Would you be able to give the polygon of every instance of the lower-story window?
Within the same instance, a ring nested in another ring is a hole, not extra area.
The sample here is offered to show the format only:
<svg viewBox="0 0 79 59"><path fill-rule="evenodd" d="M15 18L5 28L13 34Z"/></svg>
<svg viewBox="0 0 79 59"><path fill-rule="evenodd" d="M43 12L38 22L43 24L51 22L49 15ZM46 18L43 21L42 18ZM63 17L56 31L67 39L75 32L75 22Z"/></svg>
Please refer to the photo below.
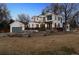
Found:
<svg viewBox="0 0 79 59"><path fill-rule="evenodd" d="M58 23L58 29L60 27L60 23Z"/></svg>
<svg viewBox="0 0 79 59"><path fill-rule="evenodd" d="M36 24L36 28L39 28L39 24Z"/></svg>
<svg viewBox="0 0 79 59"><path fill-rule="evenodd" d="M32 26L33 28L33 23Z"/></svg>
<svg viewBox="0 0 79 59"><path fill-rule="evenodd" d="M56 27L56 22L55 24L55 29Z"/></svg>

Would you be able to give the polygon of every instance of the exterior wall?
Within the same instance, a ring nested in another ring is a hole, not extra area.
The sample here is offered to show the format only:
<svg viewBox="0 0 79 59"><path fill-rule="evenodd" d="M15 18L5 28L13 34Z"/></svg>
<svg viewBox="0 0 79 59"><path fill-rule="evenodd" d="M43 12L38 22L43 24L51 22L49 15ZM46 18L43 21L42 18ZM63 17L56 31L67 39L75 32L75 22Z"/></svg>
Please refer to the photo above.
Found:
<svg viewBox="0 0 79 59"><path fill-rule="evenodd" d="M55 23L52 23L52 28L56 27L55 26Z"/></svg>
<svg viewBox="0 0 79 59"><path fill-rule="evenodd" d="M10 32L12 32L12 27L10 25Z"/></svg>
<svg viewBox="0 0 79 59"><path fill-rule="evenodd" d="M64 17L57 15L56 14L55 19L53 22L54 22L53 26L54 28L56 23L57 26L57 28L59 23L61 29L63 26L63 21L64 23L63 18ZM59 17L63 19L58 19Z"/></svg>
<svg viewBox="0 0 79 59"><path fill-rule="evenodd" d="M32 17L32 22L43 22L43 17L46 17L41 15L40 16L36 16Z"/></svg>
<svg viewBox="0 0 79 59"><path fill-rule="evenodd" d="M39 26L38 27L40 27L40 25L39 23L31 22L28 24L29 29L30 28L36 28L37 26L38 24Z"/></svg>
<svg viewBox="0 0 79 59"><path fill-rule="evenodd" d="M35 17L32 17L32 21L35 22L40 22L41 18L37 16L33 16Z"/></svg>
<svg viewBox="0 0 79 59"><path fill-rule="evenodd" d="M10 32L12 32L12 27L22 27L22 31L23 30L25 29L25 25L17 21L16 21L11 24L10 25Z"/></svg>
<svg viewBox="0 0 79 59"><path fill-rule="evenodd" d="M52 15L52 20L47 20L47 19L46 17L46 22L48 22L52 21L52 28L56 27L55 26L55 22L58 27L58 24L60 24L60 27L63 27L63 24L64 20L63 22L63 17L59 15L50 14ZM58 17L62 18L62 23L61 20L58 19Z"/></svg>
<svg viewBox="0 0 79 59"><path fill-rule="evenodd" d="M45 24L45 28L47 28L47 24Z"/></svg>

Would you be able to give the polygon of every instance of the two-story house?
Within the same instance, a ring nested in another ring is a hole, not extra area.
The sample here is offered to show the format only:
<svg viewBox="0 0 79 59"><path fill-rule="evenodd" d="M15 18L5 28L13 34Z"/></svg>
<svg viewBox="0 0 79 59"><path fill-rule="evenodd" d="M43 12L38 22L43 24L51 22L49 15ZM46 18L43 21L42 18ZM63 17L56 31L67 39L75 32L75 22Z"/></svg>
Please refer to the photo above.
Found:
<svg viewBox="0 0 79 59"><path fill-rule="evenodd" d="M42 23L44 25L42 26L46 29L50 29L59 28L63 28L63 25L64 21L62 16L61 15L57 15L52 13L46 13L45 15L33 16L32 19L32 21L28 23L30 24L28 24L29 28L40 28L41 26Z"/></svg>

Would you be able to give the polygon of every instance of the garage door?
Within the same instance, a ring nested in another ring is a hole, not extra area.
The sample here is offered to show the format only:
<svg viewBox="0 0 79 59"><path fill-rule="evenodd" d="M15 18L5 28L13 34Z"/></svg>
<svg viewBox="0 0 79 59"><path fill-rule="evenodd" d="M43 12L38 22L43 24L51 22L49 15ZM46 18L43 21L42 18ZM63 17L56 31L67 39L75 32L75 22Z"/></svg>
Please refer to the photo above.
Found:
<svg viewBox="0 0 79 59"><path fill-rule="evenodd" d="M13 32L17 33L22 32L22 27L12 27L12 32Z"/></svg>

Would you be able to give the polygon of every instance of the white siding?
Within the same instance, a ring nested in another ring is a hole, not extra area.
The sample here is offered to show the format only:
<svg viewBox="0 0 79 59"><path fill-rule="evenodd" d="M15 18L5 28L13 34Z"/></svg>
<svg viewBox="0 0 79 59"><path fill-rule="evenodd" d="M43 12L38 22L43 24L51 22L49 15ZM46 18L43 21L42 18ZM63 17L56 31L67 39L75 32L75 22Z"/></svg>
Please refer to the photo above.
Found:
<svg viewBox="0 0 79 59"><path fill-rule="evenodd" d="M48 13L44 15L34 16L32 20L33 20L32 23L28 23L30 24L30 27L32 27L35 28L36 27L36 23L38 23L40 28L40 24L39 22L43 22L43 17L45 17L45 22L50 22L51 20L52 23L52 28L56 27L55 26L55 22L58 27L58 24L60 24L60 27L63 27L63 23L64 21L62 16L61 15L57 15L50 13ZM47 20L47 16L49 15L52 15L52 19L50 20ZM61 17L62 19L62 23L61 20L58 19L58 17ZM45 27L47 27L47 24L45 24ZM32 25L33 23L34 25L34 27ZM38 18L38 19L37 20L37 18Z"/></svg>
<svg viewBox="0 0 79 59"><path fill-rule="evenodd" d="M45 28L47 28L47 24L45 24Z"/></svg>
<svg viewBox="0 0 79 59"><path fill-rule="evenodd" d="M23 30L25 29L25 25L23 23L16 21L10 24L10 32L12 32L12 27L22 27L22 31Z"/></svg>
<svg viewBox="0 0 79 59"><path fill-rule="evenodd" d="M29 22L28 26L29 24L29 28L36 28L37 26L36 27L37 24L40 25L39 23L31 22ZM39 25L39 27L40 27L40 26Z"/></svg>

